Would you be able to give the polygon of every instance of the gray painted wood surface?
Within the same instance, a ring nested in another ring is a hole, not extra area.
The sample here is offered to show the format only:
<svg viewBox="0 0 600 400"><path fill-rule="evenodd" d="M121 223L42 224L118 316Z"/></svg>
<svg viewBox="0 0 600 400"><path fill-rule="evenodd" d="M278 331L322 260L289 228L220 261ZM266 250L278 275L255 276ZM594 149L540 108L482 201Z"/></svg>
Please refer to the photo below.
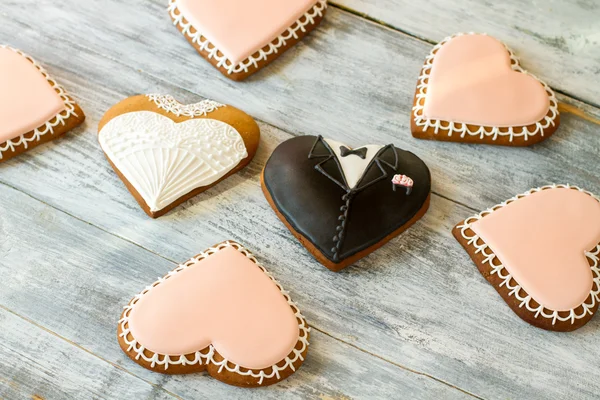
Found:
<svg viewBox="0 0 600 400"><path fill-rule="evenodd" d="M0 289L0 398L43 397L170 398L240 397L295 398L593 398L600 390L598 319L572 334L553 334L528 326L515 316L488 285L450 234L451 227L466 216L535 186L553 182L578 184L600 194L599 113L590 94L598 91L598 71L578 70L551 41L531 45L531 36L522 30L499 31L498 10L481 1L455 3L454 19L437 11L438 23L424 27L396 4L412 2L339 2L353 12L332 6L322 26L268 68L242 83L229 82L201 59L170 24L162 0L43 1L4 1L0 10L0 43L7 43L36 56L75 96L89 117L86 124L63 138L0 165L0 208L9 212L0 213L0 270L4 277ZM297 374L276 386L252 391L231 388L205 376L167 377L144 370L121 353L114 335L121 307L144 286L202 249L225 239L235 239L252 249L295 299L314 328L309 358ZM259 174L271 151L282 141L299 134L321 134L353 144L392 142L421 156L433 170L432 208L422 221L378 251L337 275L314 262L274 215L260 191ZM128 95L153 92L168 93L187 103L208 97L237 106L259 119L262 132L261 146L255 160L241 172L156 221L143 213L105 161L96 139L97 124L106 109ZM408 118L416 77L433 40L460 29L494 33L517 48L525 65L561 90L562 126L552 138L532 148L514 149L420 141L410 137ZM559 4L553 25L547 27L528 13L516 13L517 1L503 6L518 18L514 26L531 26L530 32L583 29L573 21L587 3ZM471 29L454 21L467 6L478 25ZM597 62L598 52L576 54L582 64ZM409 34L360 17L363 12ZM547 56L547 70L535 63Z"/></svg>
<svg viewBox="0 0 600 400"><path fill-rule="evenodd" d="M417 1L407 0L335 0L335 4L389 26L433 43L441 40L448 35L459 32L484 32L503 40L520 56L525 67L555 88L572 96L600 105L598 95L600 88L598 77L600 70L600 3L596 0L537 0L515 0L493 1L471 0L452 1L442 0Z"/></svg>

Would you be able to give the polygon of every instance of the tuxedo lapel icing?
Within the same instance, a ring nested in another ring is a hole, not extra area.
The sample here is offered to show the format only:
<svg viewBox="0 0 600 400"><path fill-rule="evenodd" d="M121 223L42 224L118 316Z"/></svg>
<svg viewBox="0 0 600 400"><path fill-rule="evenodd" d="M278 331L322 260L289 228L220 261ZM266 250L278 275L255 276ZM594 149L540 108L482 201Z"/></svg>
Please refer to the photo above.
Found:
<svg viewBox="0 0 600 400"><path fill-rule="evenodd" d="M390 174L393 174L398 165L398 155L394 146L390 144L386 146L382 146L377 153L372 162L367 168L358 182L354 191L360 191L371 185L378 183L378 182L387 178L391 178Z"/></svg>
<svg viewBox="0 0 600 400"><path fill-rule="evenodd" d="M343 189L347 191L348 187L341 166L333 150L327 142L320 136L316 138L316 139L308 155L308 159L318 161L315 165L315 169Z"/></svg>
<svg viewBox="0 0 600 400"><path fill-rule="evenodd" d="M315 165L315 169L327 177L348 192L357 192L389 175L385 167L396 169L398 157L393 145L382 146L376 145L368 145L355 149L351 149L339 142L318 136L309 153L309 159L321 160Z"/></svg>

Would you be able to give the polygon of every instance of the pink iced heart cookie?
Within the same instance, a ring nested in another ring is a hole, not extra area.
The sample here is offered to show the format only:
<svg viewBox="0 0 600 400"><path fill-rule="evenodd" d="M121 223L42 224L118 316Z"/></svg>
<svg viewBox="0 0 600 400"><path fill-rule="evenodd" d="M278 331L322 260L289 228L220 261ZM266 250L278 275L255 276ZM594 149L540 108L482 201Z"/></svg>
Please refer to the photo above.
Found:
<svg viewBox="0 0 600 400"><path fill-rule="evenodd" d="M589 321L598 308L600 297L600 271L597 264L600 251L600 200L592 194L576 187L564 185L554 185L534 189L463 221L454 228L454 235L467 251L483 275L496 289L515 313L531 324L548 330L569 331L579 328Z"/></svg>
<svg viewBox="0 0 600 400"><path fill-rule="evenodd" d="M300 40L320 23L325 13L327 5L326 0L261 0L257 1L235 0L169 0L169 12L174 24L199 53L226 76L234 80L241 80L267 65Z"/></svg>
<svg viewBox="0 0 600 400"><path fill-rule="evenodd" d="M31 58L20 51L7 46L0 45L0 162L5 161L19 154L40 144L53 139L80 124L84 119L83 113L72 99L65 93L64 89L55 82L40 65Z"/></svg>
<svg viewBox="0 0 600 400"><path fill-rule="evenodd" d="M288 377L302 364L308 348L309 329L304 318L289 296L258 262L250 252L238 243L227 241L211 248L182 264L133 298L123 313L118 328L118 338L121 348L137 363L151 370L169 374L180 374L204 371L219 380L232 385L250 387L270 385Z"/></svg>
<svg viewBox="0 0 600 400"><path fill-rule="evenodd" d="M554 93L547 85L522 69L513 53L501 42L487 35L475 34L460 34L447 38L436 46L427 58L419 79L413 107L411 129L413 136L424 139L520 146L534 144L550 136L559 126L559 114Z"/></svg>

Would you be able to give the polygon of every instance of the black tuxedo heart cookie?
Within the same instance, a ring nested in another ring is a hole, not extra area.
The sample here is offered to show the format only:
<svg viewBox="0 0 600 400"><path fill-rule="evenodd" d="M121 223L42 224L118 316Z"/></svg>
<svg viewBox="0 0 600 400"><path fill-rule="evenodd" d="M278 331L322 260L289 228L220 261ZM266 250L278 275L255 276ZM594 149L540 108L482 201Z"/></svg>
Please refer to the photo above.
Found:
<svg viewBox="0 0 600 400"><path fill-rule="evenodd" d="M429 207L431 178L429 170L423 161L412 153L392 146L368 145L354 150L343 144L320 136L302 136L288 140L277 147L266 164L261 178L263 191L267 199L281 220L319 262L334 271L339 271L369 254L405 230L423 216Z"/></svg>

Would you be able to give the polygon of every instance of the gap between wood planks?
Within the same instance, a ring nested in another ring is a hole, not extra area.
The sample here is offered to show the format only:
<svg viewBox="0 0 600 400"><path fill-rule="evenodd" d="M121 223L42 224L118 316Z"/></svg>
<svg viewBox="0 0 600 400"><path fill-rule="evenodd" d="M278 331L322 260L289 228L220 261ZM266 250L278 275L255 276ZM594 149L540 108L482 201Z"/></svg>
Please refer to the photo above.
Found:
<svg viewBox="0 0 600 400"><path fill-rule="evenodd" d="M115 368L126 373L131 376L140 380L165 393L166 394L178 399L182 400L182 398L158 385L144 379L134 374L121 366L106 359L90 351L65 337L62 336L26 317L21 315L10 309L0 304L0 309L1 309L30 324L46 332L59 339L64 341L77 348L109 364ZM42 399L39 395L32 395L32 400Z"/></svg>
<svg viewBox="0 0 600 400"><path fill-rule="evenodd" d="M388 363L406 371L429 378L434 380L445 385L453 388L463 393L473 397L477 399L484 400L483 398L445 381L435 377L429 374L425 373L409 368L390 360L361 348L351 343L338 338L328 333L313 326L310 327L315 330L335 340L339 341L364 353Z"/></svg>
<svg viewBox="0 0 600 400"><path fill-rule="evenodd" d="M436 45L438 42L434 40L421 36L405 30L397 26L392 25L369 15L366 13L355 10L335 2L328 1L328 5L373 23L384 27L425 43L432 45ZM564 112L571 113L580 117L592 123L600 125L600 120L590 115L584 111L574 106L563 103L559 103L559 111ZM552 88L555 92L571 98L589 106L600 109L600 104L596 104L582 99L575 95L566 91ZM448 36L454 33L456 32L448 32Z"/></svg>
<svg viewBox="0 0 600 400"><path fill-rule="evenodd" d="M431 379L444 385L477 399L483 400L483 398L467 391L450 383L423 372L409 368L375 353L366 350L356 345L339 338L316 326L310 325L311 328L337 341L394 366L405 371ZM12 189L54 210L86 224L105 233L124 241L165 260L174 264L174 267L180 263L141 245L133 241L94 224L55 206L48 203L1 180L0 184ZM122 371L151 385L178 399L182 398L158 385L144 379L123 367L83 347L63 336L8 308L0 303L0 308L33 325L74 346Z"/></svg>
<svg viewBox="0 0 600 400"><path fill-rule="evenodd" d="M566 103L559 102L558 106L559 112L564 113L569 113L577 116L585 120L594 124L600 125L600 119L597 118L589 114L577 107Z"/></svg>

